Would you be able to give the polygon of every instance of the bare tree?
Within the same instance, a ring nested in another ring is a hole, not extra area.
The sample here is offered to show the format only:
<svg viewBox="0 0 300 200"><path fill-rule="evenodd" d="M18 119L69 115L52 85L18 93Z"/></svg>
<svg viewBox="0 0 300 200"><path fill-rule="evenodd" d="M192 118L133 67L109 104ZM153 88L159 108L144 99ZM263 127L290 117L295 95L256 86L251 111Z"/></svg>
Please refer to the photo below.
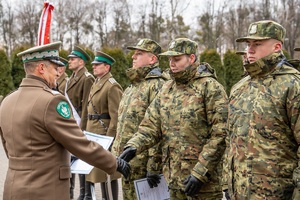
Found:
<svg viewBox="0 0 300 200"><path fill-rule="evenodd" d="M161 39L161 32L162 34L165 30L165 20L164 20L162 15L163 3L162 3L157 0L152 0L151 3L151 12L149 16L149 20L148 27L149 25L150 38L151 38L159 43L160 43Z"/></svg>
<svg viewBox="0 0 300 200"><path fill-rule="evenodd" d="M250 10L249 6L241 1L240 1L238 6L237 7L237 8L233 7L229 9L225 16L226 23L226 27L223 32L225 36L228 40L228 49L236 49L241 50L245 48L243 47L239 47L235 41L238 37L244 36L247 32L248 27L251 19L250 18Z"/></svg>
<svg viewBox="0 0 300 200"><path fill-rule="evenodd" d="M64 13L65 17L66 20L69 26L68 32L70 33L70 37L69 40L70 46L81 44L81 41L85 41L85 45L87 40L88 39L81 38L83 34L89 33L92 27L90 24L91 20L89 13L91 13L91 9L93 5L88 3L84 3L83 4L81 0L66 0L66 2L68 6L68 11Z"/></svg>
<svg viewBox="0 0 300 200"><path fill-rule="evenodd" d="M22 37L18 37L20 43L26 43L32 46L36 45L37 43L37 35L39 24L40 15L42 11L43 7L44 6L37 6L42 4L39 3L41 2L35 1L24 1L19 7L18 11L18 15L16 16L17 20L16 24L18 24L18 31L21 36L22 34Z"/></svg>
<svg viewBox="0 0 300 200"><path fill-rule="evenodd" d="M299 13L300 1L298 0L280 0L282 1L283 9L281 18L279 22L280 23L286 28L286 37L284 45L285 49L289 52L292 58L294 57L294 48L300 33L300 11Z"/></svg>
<svg viewBox="0 0 300 200"><path fill-rule="evenodd" d="M53 37L52 39L56 41L61 41L64 45L65 41L65 36L68 31L68 25L66 20L65 19L65 13L69 12L68 5L69 5L67 1L63 0L59 0L55 5L54 7L52 23L52 30L51 32Z"/></svg>
<svg viewBox="0 0 300 200"><path fill-rule="evenodd" d="M15 29L14 22L14 14L12 10L11 4L6 1L5 2L5 8L7 9L4 9L4 5L3 7L2 2L0 2L0 27L2 27L1 34L2 32L4 42L5 44L4 46L7 54L10 58L12 50L15 45L15 41L16 37L14 27Z"/></svg>
<svg viewBox="0 0 300 200"><path fill-rule="evenodd" d="M113 15L114 25L112 33L113 37L111 41L111 45L114 47L122 47L122 44L124 44L126 40L127 39L128 39L131 34L131 30L129 6L127 0L118 0L114 1L114 6L113 11L114 17Z"/></svg>
<svg viewBox="0 0 300 200"><path fill-rule="evenodd" d="M172 39L174 39L178 34L178 25L177 16L181 16L181 13L185 13L184 12L189 6L191 1L185 1L183 2L179 0L169 0L170 10L171 11L169 19L167 21L167 29L168 37Z"/></svg>
<svg viewBox="0 0 300 200"><path fill-rule="evenodd" d="M107 14L108 6L108 1L100 1L98 5L99 8L95 14L95 19L98 29L94 31L98 36L100 40L100 46L106 46L108 45L107 36L107 20L108 12Z"/></svg>

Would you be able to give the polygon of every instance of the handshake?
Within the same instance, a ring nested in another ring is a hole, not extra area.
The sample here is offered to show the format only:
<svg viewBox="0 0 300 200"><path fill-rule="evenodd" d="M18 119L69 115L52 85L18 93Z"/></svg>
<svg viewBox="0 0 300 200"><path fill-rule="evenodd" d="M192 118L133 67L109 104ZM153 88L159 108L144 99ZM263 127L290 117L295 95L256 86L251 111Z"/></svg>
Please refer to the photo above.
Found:
<svg viewBox="0 0 300 200"><path fill-rule="evenodd" d="M118 164L117 171L119 172L126 178L128 178L131 169L129 164L127 163L135 157L136 153L136 148L132 147L127 147L119 157L117 157L117 166Z"/></svg>

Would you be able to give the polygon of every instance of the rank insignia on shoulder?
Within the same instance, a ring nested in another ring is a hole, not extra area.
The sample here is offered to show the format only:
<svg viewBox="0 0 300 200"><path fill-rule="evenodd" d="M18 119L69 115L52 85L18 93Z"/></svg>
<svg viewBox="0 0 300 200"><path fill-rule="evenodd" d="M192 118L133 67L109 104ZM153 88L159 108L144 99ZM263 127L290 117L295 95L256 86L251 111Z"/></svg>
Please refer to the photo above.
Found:
<svg viewBox="0 0 300 200"><path fill-rule="evenodd" d="M86 71L85 74L86 77L91 76L92 76L92 74Z"/></svg>
<svg viewBox="0 0 300 200"><path fill-rule="evenodd" d="M58 113L60 115L65 118L69 119L71 116L71 110L68 103L65 101L60 101L57 106L56 109L56 110Z"/></svg>
<svg viewBox="0 0 300 200"><path fill-rule="evenodd" d="M56 95L59 94L61 93L55 90L51 90L52 94Z"/></svg>
<svg viewBox="0 0 300 200"><path fill-rule="evenodd" d="M115 79L113 78L109 78L109 82L112 84L113 84L117 83Z"/></svg>

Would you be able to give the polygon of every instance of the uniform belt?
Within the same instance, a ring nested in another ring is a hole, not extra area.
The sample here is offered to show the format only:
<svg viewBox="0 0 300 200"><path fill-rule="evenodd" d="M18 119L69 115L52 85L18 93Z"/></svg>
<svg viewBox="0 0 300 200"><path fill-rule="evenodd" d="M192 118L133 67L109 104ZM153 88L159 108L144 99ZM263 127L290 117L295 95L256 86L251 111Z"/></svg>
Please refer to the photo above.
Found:
<svg viewBox="0 0 300 200"><path fill-rule="evenodd" d="M110 119L110 117L108 113L103 113L101 114L88 114L88 119L91 120L97 120L106 119Z"/></svg>

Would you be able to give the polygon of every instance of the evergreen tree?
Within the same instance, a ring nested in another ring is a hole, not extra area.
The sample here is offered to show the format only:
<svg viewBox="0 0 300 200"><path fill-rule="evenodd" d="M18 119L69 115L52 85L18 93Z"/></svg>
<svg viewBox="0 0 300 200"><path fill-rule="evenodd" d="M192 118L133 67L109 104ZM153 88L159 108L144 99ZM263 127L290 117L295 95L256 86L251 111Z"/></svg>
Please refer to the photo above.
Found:
<svg viewBox="0 0 300 200"><path fill-rule="evenodd" d="M6 54L4 50L0 49L0 61L1 59L0 66L0 95L6 96L9 93L14 89L14 87L11 75L11 70L10 63Z"/></svg>
<svg viewBox="0 0 300 200"><path fill-rule="evenodd" d="M291 56L287 50L283 49L282 51L285 56L288 60L291 59Z"/></svg>
<svg viewBox="0 0 300 200"><path fill-rule="evenodd" d="M68 60L70 59L68 58L69 52L63 49L59 51L60 58L61 57L62 57ZM70 77L72 73L72 72L68 67L67 65L66 67L66 71L65 71L68 75Z"/></svg>
<svg viewBox="0 0 300 200"><path fill-rule="evenodd" d="M23 78L25 78L25 73L23 64L22 59L22 58L17 56L17 54L28 49L30 47L26 45L22 45L24 46L20 46L13 50L12 55L12 60L11 58L12 66L11 75L13 79L13 83L15 88L18 88Z"/></svg>
<svg viewBox="0 0 300 200"><path fill-rule="evenodd" d="M159 65L162 70L165 71L169 70L169 60L167 56L160 56L159 59Z"/></svg>
<svg viewBox="0 0 300 200"><path fill-rule="evenodd" d="M230 91L233 85L239 81L242 77L244 73L243 62L241 55L237 55L234 51L228 50L227 51L224 55L223 64L224 62L225 74L225 83L226 91L229 96L230 92Z"/></svg>
<svg viewBox="0 0 300 200"><path fill-rule="evenodd" d="M206 50L200 54L200 61L203 62L209 63L216 71L217 76L217 80L225 87L225 82L224 78L225 71L222 65L221 56L217 52L215 49L208 49L210 50Z"/></svg>

